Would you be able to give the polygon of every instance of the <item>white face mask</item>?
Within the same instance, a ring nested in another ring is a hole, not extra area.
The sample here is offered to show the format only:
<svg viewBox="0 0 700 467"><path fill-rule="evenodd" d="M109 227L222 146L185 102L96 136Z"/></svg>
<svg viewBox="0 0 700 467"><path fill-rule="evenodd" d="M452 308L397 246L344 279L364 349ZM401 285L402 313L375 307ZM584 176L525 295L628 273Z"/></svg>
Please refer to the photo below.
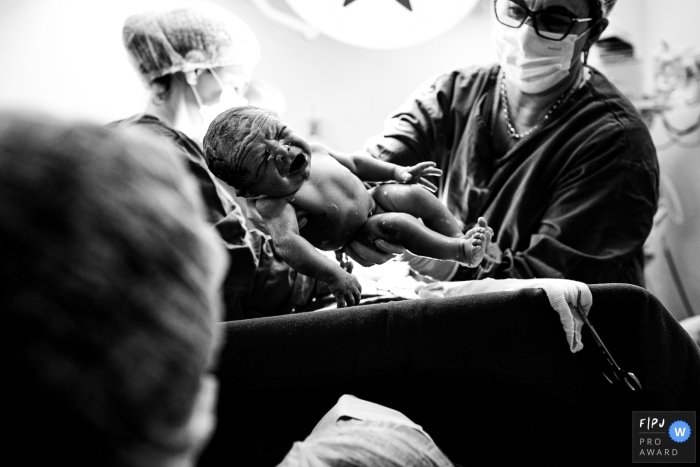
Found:
<svg viewBox="0 0 700 467"><path fill-rule="evenodd" d="M577 40L586 35L588 31L581 35L570 34L561 41L553 41L538 36L534 28L526 24L518 28L512 28L498 24L493 31L500 63L506 75L506 79L522 92L531 94L543 92L553 87L569 75L575 47Z"/></svg>
<svg viewBox="0 0 700 467"><path fill-rule="evenodd" d="M228 86L224 84L214 69L209 69L212 75L222 90L220 97L219 102L209 105L203 104L196 88L197 87L190 83L192 89L199 106L199 112L202 118L202 136L205 134L212 121L222 112L231 108L241 106L247 105L248 101L247 99L239 95L233 86Z"/></svg>

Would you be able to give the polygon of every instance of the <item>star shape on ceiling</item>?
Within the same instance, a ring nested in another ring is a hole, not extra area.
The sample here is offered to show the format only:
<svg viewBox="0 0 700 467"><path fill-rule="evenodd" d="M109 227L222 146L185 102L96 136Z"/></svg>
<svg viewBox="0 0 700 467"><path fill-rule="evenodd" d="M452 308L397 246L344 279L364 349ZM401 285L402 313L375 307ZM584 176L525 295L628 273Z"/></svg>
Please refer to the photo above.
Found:
<svg viewBox="0 0 700 467"><path fill-rule="evenodd" d="M411 8L410 0L396 0L397 2L406 8L410 11L412 11L412 6ZM344 7L352 3L357 0L345 0L343 6Z"/></svg>

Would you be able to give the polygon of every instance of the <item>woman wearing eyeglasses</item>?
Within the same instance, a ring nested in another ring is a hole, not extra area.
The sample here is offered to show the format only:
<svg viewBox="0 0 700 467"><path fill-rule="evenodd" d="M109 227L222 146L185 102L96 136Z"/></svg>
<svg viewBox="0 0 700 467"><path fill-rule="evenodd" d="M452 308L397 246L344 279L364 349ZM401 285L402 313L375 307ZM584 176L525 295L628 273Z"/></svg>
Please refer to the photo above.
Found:
<svg viewBox="0 0 700 467"><path fill-rule="evenodd" d="M589 50L609 23L607 18L616 0L494 0L494 37L500 63L490 68L463 69L444 74L419 90L388 120L383 135L369 140L365 148L372 156L402 165L414 165L423 161L435 161L445 174L439 182L439 197L468 230L483 215L495 232L495 246L480 267L469 269L416 257L410 260L415 270L442 280L465 280L487 278L566 278L589 283L617 282L643 285L643 244L650 231L658 199L658 163L651 137L634 106L599 72L585 64ZM390 258L354 243L347 253L362 264L380 263ZM395 245L377 244L383 251L397 252Z"/></svg>

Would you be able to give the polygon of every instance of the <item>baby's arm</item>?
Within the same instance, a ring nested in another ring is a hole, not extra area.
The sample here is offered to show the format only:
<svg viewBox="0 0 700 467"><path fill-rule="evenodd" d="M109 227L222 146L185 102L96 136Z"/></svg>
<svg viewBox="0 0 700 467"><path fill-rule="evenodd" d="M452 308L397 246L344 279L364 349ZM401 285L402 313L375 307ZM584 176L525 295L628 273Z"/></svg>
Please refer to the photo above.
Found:
<svg viewBox="0 0 700 467"><path fill-rule="evenodd" d="M335 297L339 308L347 305L351 306L359 303L361 295L361 286L355 277L344 270L337 264L321 254L305 239L299 235L299 230L294 207L283 198L264 198L256 201L255 206L264 221L273 241L274 248L287 263L296 271L327 283L330 291Z"/></svg>
<svg viewBox="0 0 700 467"><path fill-rule="evenodd" d="M419 183L429 190L433 192L437 189L434 184L421 177L426 176L438 176L442 175L442 170L435 167L435 162L423 162L411 167L406 167L379 160L372 157L363 152L347 154L335 151L319 143L312 143L312 147L313 151L323 152L334 158L359 178L364 181L382 181L393 180L403 183Z"/></svg>

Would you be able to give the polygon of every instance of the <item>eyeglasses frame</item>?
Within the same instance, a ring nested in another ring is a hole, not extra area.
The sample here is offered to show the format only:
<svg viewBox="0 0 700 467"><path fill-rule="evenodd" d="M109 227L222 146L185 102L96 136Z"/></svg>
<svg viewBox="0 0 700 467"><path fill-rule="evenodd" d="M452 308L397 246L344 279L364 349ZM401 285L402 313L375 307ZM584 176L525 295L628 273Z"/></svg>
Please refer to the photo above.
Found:
<svg viewBox="0 0 700 467"><path fill-rule="evenodd" d="M544 36L540 33L538 25L537 16L547 11L547 9L539 10L535 11L531 10L519 0L516 1L512 0L502 0L505 1L511 1L524 9L526 13L526 15L522 21L518 26L513 26L503 23L500 19L496 7L496 5L499 0L494 0L494 11L497 21L504 26L512 28L520 28L530 17L537 35L545 39L557 42L564 40L572 31L576 24L595 20L592 18L578 18L578 16L573 13L567 14L559 13L570 18L572 22L565 34L561 38L557 39ZM597 21L591 25L591 29L599 22Z"/></svg>

